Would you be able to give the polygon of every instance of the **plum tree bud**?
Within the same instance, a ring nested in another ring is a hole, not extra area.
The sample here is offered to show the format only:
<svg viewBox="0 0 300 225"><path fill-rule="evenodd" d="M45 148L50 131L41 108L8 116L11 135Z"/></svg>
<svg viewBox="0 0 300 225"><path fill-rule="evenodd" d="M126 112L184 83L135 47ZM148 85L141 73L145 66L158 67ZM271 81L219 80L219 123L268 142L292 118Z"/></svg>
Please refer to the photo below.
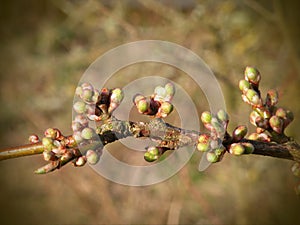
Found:
<svg viewBox="0 0 300 225"><path fill-rule="evenodd" d="M275 132L279 133L279 134L283 132L283 119L277 116L272 116L269 121L269 123L271 127Z"/></svg>
<svg viewBox="0 0 300 225"><path fill-rule="evenodd" d="M206 111L202 113L201 116L201 120L203 123L204 124L210 123L212 119L212 114L208 111Z"/></svg>
<svg viewBox="0 0 300 225"><path fill-rule="evenodd" d="M271 106L275 106L278 102L278 92L276 90L272 89L267 92L266 101L266 105Z"/></svg>
<svg viewBox="0 0 300 225"><path fill-rule="evenodd" d="M259 82L260 82L261 78L260 72L255 68L253 67L247 66L244 73L245 75L245 80L246 80L255 85L258 86Z"/></svg>
<svg viewBox="0 0 300 225"><path fill-rule="evenodd" d="M222 109L218 111L217 114L217 118L222 122L228 123L227 122L229 121L229 117L226 111Z"/></svg>
<svg viewBox="0 0 300 225"><path fill-rule="evenodd" d="M256 106L260 106L262 105L262 101L259 95L256 91L252 89L248 89L245 93L245 95L247 99L250 103L252 105Z"/></svg>
<svg viewBox="0 0 300 225"><path fill-rule="evenodd" d="M239 83L239 88L243 93L249 89L251 88L251 87L250 83L246 80L240 80Z"/></svg>
<svg viewBox="0 0 300 225"><path fill-rule="evenodd" d="M219 157L214 153L216 152L208 152L206 155L207 161L213 163L215 163L219 161Z"/></svg>
<svg viewBox="0 0 300 225"><path fill-rule="evenodd" d="M84 139L89 140L93 138L95 134L95 132L92 128L88 127L84 128L81 132L81 137Z"/></svg>
<svg viewBox="0 0 300 225"><path fill-rule="evenodd" d="M147 152L144 155L144 159L149 162L152 162L158 159L160 155L160 152L158 148L154 146L149 147L147 148Z"/></svg>
<svg viewBox="0 0 300 225"><path fill-rule="evenodd" d="M233 132L232 135L232 136L234 140L235 141L237 142L244 138L248 131L247 127L245 125L241 125L237 127L236 127Z"/></svg>
<svg viewBox="0 0 300 225"><path fill-rule="evenodd" d="M165 86L166 95L172 97L174 96L175 92L175 88L174 84L170 83L167 83Z"/></svg>
<svg viewBox="0 0 300 225"><path fill-rule="evenodd" d="M234 155L238 156L244 154L245 150L244 146L240 143L234 143L230 145L230 147L229 152Z"/></svg>
<svg viewBox="0 0 300 225"><path fill-rule="evenodd" d="M100 157L97 153L96 151L92 150L88 150L86 153L86 158L88 163L92 165L94 165L99 161Z"/></svg>
<svg viewBox="0 0 300 225"><path fill-rule="evenodd" d="M78 101L74 103L73 108L76 113L81 114L85 112L86 110L86 105L85 103L81 101Z"/></svg>

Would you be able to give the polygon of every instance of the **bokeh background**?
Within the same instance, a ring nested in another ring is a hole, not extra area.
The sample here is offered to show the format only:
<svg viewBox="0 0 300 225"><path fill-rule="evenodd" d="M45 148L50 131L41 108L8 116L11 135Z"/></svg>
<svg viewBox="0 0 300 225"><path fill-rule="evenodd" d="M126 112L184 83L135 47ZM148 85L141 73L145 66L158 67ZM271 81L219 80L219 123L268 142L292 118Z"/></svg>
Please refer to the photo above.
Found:
<svg viewBox="0 0 300 225"><path fill-rule="evenodd" d="M229 130L238 124L250 125L248 121L249 107L241 101L237 83L242 77L245 66L254 65L260 69L262 76L261 89L264 93L270 88L277 88L280 93L280 105L291 109L295 115L295 119L286 132L300 142L299 128L300 108L299 100L300 86L299 40L300 34L299 3L290 1L219 0L157 1L108 1L59 0L49 1L13 1L0 2L0 94L0 148L27 143L27 137L33 133L41 135L47 127L58 127L66 134L71 133L72 103L75 88L84 71L98 56L119 45L133 41L152 39L171 41L186 47L198 54L212 69L221 85L231 119ZM33 171L44 164L41 155L9 160L0 162L0 212L1 224L273 224L300 224L300 198L296 196L294 189L298 181L289 170L293 162L260 156L234 157L227 155L223 161L200 173L197 168L201 155L196 153L180 172L165 182L147 187L128 187L105 180L88 166L77 168L69 166L48 175L34 175ZM148 65L147 70L137 66L120 71L109 84L121 86L143 75L160 74L183 86L193 99L200 113L208 108L202 93L193 81L176 69L159 65ZM116 143L108 147L112 152L121 150L122 146ZM139 156L132 156L139 160L144 160Z"/></svg>

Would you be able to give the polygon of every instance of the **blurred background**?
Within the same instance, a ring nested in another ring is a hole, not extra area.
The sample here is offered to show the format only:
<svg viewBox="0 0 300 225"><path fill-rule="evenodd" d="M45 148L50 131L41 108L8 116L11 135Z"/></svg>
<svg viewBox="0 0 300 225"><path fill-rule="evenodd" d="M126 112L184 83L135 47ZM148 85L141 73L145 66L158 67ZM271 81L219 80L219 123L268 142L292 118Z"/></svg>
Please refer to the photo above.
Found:
<svg viewBox="0 0 300 225"><path fill-rule="evenodd" d="M12 1L0 2L0 85L0 148L28 143L27 137L34 132L40 136L47 127L59 127L64 134L71 134L72 104L75 88L84 71L98 56L119 45L134 41L150 39L170 41L188 48L198 54L212 69L221 85L231 119L229 131L239 124L250 125L248 121L249 107L241 101L237 83L243 76L243 70L248 65L255 65L262 74L261 90L265 93L269 88L277 88L280 94L280 105L294 111L295 119L286 132L300 142L299 127L300 109L299 98L300 88L300 46L299 42L300 32L299 5L293 1L216 0L156 1L149 0L99 1L68 0L40 1ZM34 175L33 171L44 164L41 156L27 157L0 162L0 212L1 224L275 224L300 224L300 198L296 196L294 188L298 181L290 171L293 162L260 156L234 157L227 154L223 161L200 173L197 168L201 155L196 153L181 171L167 181L149 187L130 187L117 184L104 179L88 166L76 169L70 165L48 175ZM208 108L201 90L188 76L173 68L149 64L146 71L137 66L119 71L107 85L126 85L130 76L132 80L144 75L161 74L185 88L195 103L200 113ZM123 148L116 144L111 144L109 150Z"/></svg>

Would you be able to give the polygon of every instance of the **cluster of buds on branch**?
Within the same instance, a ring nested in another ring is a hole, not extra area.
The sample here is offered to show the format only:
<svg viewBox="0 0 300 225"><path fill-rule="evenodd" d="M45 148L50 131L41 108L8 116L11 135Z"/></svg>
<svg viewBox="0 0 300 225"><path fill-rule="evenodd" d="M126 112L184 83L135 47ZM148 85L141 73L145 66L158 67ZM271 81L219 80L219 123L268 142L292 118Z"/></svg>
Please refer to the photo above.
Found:
<svg viewBox="0 0 300 225"><path fill-rule="evenodd" d="M246 67L244 75L245 75L244 79L239 81L239 87L242 93L242 97L243 101L252 106L252 111L250 114L250 121L253 125L257 127L256 132L249 135L248 139L255 140L265 141L267 142L274 141L278 143L283 143L288 141L289 139L284 133L285 128L293 121L293 114L291 111L275 106L278 102L278 92L272 89L268 91L265 99L263 100L260 93L259 88L259 83L261 79L260 72L256 68L252 67Z"/></svg>
<svg viewBox="0 0 300 225"><path fill-rule="evenodd" d="M134 96L133 101L139 113L146 115L153 116L157 118L164 118L168 116L173 110L173 106L171 102L172 99L175 93L175 88L173 84L172 83L168 83L164 86L166 87L157 86L154 91L154 94L153 94L149 97L148 98L141 94L138 94Z"/></svg>

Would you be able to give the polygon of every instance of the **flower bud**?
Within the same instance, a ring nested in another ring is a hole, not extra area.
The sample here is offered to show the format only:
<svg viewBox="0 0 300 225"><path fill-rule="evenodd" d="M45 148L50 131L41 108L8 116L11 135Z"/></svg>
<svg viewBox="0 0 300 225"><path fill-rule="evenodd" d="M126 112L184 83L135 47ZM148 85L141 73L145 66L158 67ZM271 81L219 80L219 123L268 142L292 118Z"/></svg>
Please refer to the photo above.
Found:
<svg viewBox="0 0 300 225"><path fill-rule="evenodd" d="M222 109L218 111L217 114L217 118L222 122L228 123L227 122L229 121L229 117L226 111Z"/></svg>
<svg viewBox="0 0 300 225"><path fill-rule="evenodd" d="M208 151L210 148L210 136L207 134L201 134L200 136L199 134L198 140L197 149L202 152Z"/></svg>
<svg viewBox="0 0 300 225"><path fill-rule="evenodd" d="M283 122L282 118L281 118L277 116L272 116L269 121L269 123L271 127L275 132L279 133L279 134L283 132Z"/></svg>
<svg viewBox="0 0 300 225"><path fill-rule="evenodd" d="M222 156L225 152L226 150L224 146L222 145L218 147L219 148L214 149L214 153L219 157L218 159L220 162L220 160Z"/></svg>
<svg viewBox="0 0 300 225"><path fill-rule="evenodd" d="M143 99L144 100L146 100L146 97L140 94L136 94L133 98L133 101L135 105L137 105L139 101Z"/></svg>
<svg viewBox="0 0 300 225"><path fill-rule="evenodd" d="M244 154L252 154L254 151L254 147L251 143L247 143L245 142L240 144L244 145L243 146L245 151L244 150Z"/></svg>
<svg viewBox="0 0 300 225"><path fill-rule="evenodd" d="M219 136L224 134L225 130L224 125L223 127L223 123L222 125L217 118L213 117L211 120L211 124L213 128L213 130L210 130L217 133L218 135Z"/></svg>
<svg viewBox="0 0 300 225"><path fill-rule="evenodd" d="M248 89L245 93L245 95L250 104L256 106L261 106L262 104L262 103L261 99L259 95L256 91L252 89Z"/></svg>
<svg viewBox="0 0 300 225"><path fill-rule="evenodd" d="M84 128L81 132L81 137L84 139L89 140L93 138L95 134L95 132L92 128L88 127Z"/></svg>
<svg viewBox="0 0 300 225"><path fill-rule="evenodd" d="M172 97L174 96L175 92L175 88L174 84L170 83L167 83L165 86L166 95Z"/></svg>
<svg viewBox="0 0 300 225"><path fill-rule="evenodd" d="M219 157L213 152L208 152L206 155L206 157L208 162L215 163L219 161Z"/></svg>
<svg viewBox="0 0 300 225"><path fill-rule="evenodd" d="M57 135L57 130L52 128L47 128L49 129L46 129L44 133L45 137L47 137L53 139L53 140L56 139Z"/></svg>
<svg viewBox="0 0 300 225"><path fill-rule="evenodd" d="M83 101L90 102L92 101L92 98L94 94L92 90L88 89L83 89L81 94L80 96Z"/></svg>
<svg viewBox="0 0 300 225"><path fill-rule="evenodd" d="M79 131L75 131L77 132L74 132L72 136L75 141L77 144L78 145L81 141L82 143L83 139L81 135L81 132Z"/></svg>
<svg viewBox="0 0 300 225"><path fill-rule="evenodd" d="M113 102L117 104L120 104L124 97L124 93L123 93L122 89L118 88L116 88L112 90L112 93L110 98L111 100L111 102Z"/></svg>
<svg viewBox="0 0 300 225"><path fill-rule="evenodd" d="M165 101L167 102L163 102L160 107L159 111L160 111L162 117L165 117L170 114L173 110L173 105L169 102Z"/></svg>
<svg viewBox="0 0 300 225"><path fill-rule="evenodd" d="M237 127L236 127L233 132L232 135L232 136L234 140L235 141L237 142L244 138L247 133L247 131L248 131L246 126L245 125L241 125Z"/></svg>
<svg viewBox="0 0 300 225"><path fill-rule="evenodd" d="M147 148L147 151L144 155L144 159L148 162L152 162L158 159L160 155L160 152L158 148L153 146Z"/></svg>
<svg viewBox="0 0 300 225"><path fill-rule="evenodd" d="M287 117L287 113L285 109L281 108L277 108L275 115L284 119Z"/></svg>
<svg viewBox="0 0 300 225"><path fill-rule="evenodd" d="M143 113L147 111L149 107L149 103L146 99L142 99L138 101L136 105L137 109L138 109L139 113Z"/></svg>
<svg viewBox="0 0 300 225"><path fill-rule="evenodd" d="M30 143L35 144L33 143L38 143L39 141L39 137L37 135L33 134L34 135L30 135L28 139Z"/></svg>
<svg viewBox="0 0 300 225"><path fill-rule="evenodd" d="M203 123L204 124L210 123L212 119L212 116L210 112L206 111L202 113L201 116L201 120Z"/></svg>
<svg viewBox="0 0 300 225"><path fill-rule="evenodd" d="M52 151L50 150L54 147L53 143L53 140L51 138L45 137L42 139L42 143L43 145L45 150L48 151Z"/></svg>
<svg viewBox="0 0 300 225"><path fill-rule="evenodd" d="M240 80L239 83L239 88L243 93L249 89L251 88L251 87L250 83L246 80Z"/></svg>
<svg viewBox="0 0 300 225"><path fill-rule="evenodd" d="M76 113L81 114L85 112L86 110L86 105L85 103L81 101L78 101L74 103L73 108Z"/></svg>
<svg viewBox="0 0 300 225"><path fill-rule="evenodd" d="M94 165L98 162L100 158L98 154L93 150L88 150L86 153L86 158L88 163L92 165Z"/></svg>
<svg viewBox="0 0 300 225"><path fill-rule="evenodd" d="M259 82L261 78L260 72L255 68L253 67L247 66L244 73L245 75L245 80L246 80L255 85L258 86Z"/></svg>
<svg viewBox="0 0 300 225"><path fill-rule="evenodd" d="M230 145L230 147L229 152L234 155L238 156L244 154L245 150L244 146L240 143L234 143Z"/></svg>
<svg viewBox="0 0 300 225"><path fill-rule="evenodd" d="M261 117L257 117L255 122L256 126L261 128L264 129L268 129L269 127L269 120L267 119L265 119Z"/></svg>
<svg viewBox="0 0 300 225"><path fill-rule="evenodd" d="M248 138L250 140L254 140L266 142L270 142L270 137L265 133L259 133L261 134L255 133L253 133L249 135Z"/></svg>
<svg viewBox="0 0 300 225"><path fill-rule="evenodd" d="M81 167L81 166L85 165L86 161L86 157L82 156L80 158L79 156L75 162L75 166Z"/></svg>
<svg viewBox="0 0 300 225"><path fill-rule="evenodd" d="M278 102L278 92L276 90L272 89L267 92L266 101L266 105L271 106L275 106Z"/></svg>
<svg viewBox="0 0 300 225"><path fill-rule="evenodd" d="M158 97L163 99L167 94L166 89L160 86L157 86L154 91L155 95L158 96Z"/></svg>

